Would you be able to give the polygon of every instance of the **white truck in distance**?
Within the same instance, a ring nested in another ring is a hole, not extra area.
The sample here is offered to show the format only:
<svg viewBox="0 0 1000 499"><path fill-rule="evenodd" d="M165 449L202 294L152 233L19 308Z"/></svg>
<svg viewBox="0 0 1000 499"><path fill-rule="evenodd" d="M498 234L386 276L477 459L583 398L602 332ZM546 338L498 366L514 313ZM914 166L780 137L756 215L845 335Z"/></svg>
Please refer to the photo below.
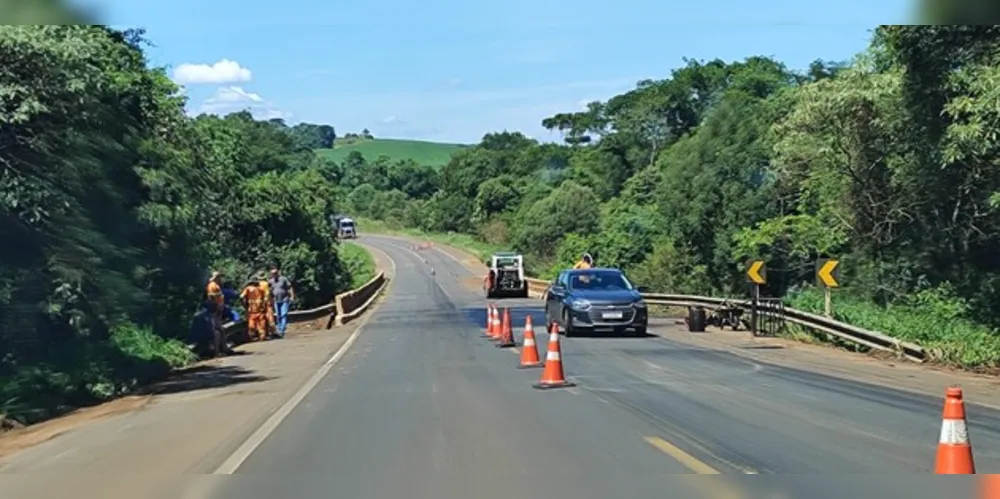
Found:
<svg viewBox="0 0 1000 499"><path fill-rule="evenodd" d="M338 239L356 239L358 236L355 221L351 218L344 216L334 216L334 225Z"/></svg>

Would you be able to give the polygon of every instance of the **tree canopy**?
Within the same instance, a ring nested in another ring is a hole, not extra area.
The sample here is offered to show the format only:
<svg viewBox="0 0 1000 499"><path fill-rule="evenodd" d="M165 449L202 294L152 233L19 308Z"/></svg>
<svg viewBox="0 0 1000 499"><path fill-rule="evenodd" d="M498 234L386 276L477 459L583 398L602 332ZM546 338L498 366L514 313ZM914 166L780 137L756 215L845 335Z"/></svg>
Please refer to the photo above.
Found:
<svg viewBox="0 0 1000 499"><path fill-rule="evenodd" d="M350 271L341 260L328 220L337 210L337 185L312 148L332 145L333 127L256 120L248 113L190 118L184 112L185 100L161 69L149 67L142 49L145 42L142 31L119 31L96 25L6 26L0 28L0 240L0 339L0 413L15 413L29 421L68 402L110 396L161 369L186 361L187 353L182 344L168 340L184 337L211 270L221 270L238 290L252 273L276 262L294 279L303 306L321 304L352 284Z"/></svg>
<svg viewBox="0 0 1000 499"><path fill-rule="evenodd" d="M544 127L563 133L566 144L542 144L515 132L488 133L478 145L458 152L436 177L428 171L426 186L437 185L414 196L382 177L386 167L360 164L343 167L371 175L361 184L341 184L349 200L372 200L350 206L359 213L433 232L458 231L529 253L529 264L537 275L549 277L588 250L601 265L624 267L637 281L661 292L745 294L742 262L753 256L767 259L769 270L767 293L807 302L817 257L839 257L847 287L837 300L906 308L915 315L931 309L942 325L957 317L987 326L970 326L948 341L931 338L949 360L963 363L1000 362L1000 346L991 330L1000 320L995 304L1000 300L1000 212L1000 171L995 137L1000 126L996 95L1000 76L1000 31L994 26L899 26L878 26L868 49L848 62L817 61L799 72L776 60L757 56L738 61L688 61L663 79L640 81L632 90L581 110L544 118ZM981 339L993 345L989 354L962 346ZM907 334L923 340L936 325L926 324Z"/></svg>

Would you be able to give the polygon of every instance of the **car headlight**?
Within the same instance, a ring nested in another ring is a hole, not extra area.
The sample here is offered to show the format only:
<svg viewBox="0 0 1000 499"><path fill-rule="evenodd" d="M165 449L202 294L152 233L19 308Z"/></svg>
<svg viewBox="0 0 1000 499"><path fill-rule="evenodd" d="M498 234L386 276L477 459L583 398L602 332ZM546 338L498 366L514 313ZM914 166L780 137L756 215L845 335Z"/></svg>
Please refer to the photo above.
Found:
<svg viewBox="0 0 1000 499"><path fill-rule="evenodd" d="M637 301L632 305L636 308L646 308L647 305L645 301L641 299Z"/></svg>
<svg viewBox="0 0 1000 499"><path fill-rule="evenodd" d="M570 301L570 306L575 310L581 311L585 311L591 308L591 304L588 300L580 299L574 299Z"/></svg>

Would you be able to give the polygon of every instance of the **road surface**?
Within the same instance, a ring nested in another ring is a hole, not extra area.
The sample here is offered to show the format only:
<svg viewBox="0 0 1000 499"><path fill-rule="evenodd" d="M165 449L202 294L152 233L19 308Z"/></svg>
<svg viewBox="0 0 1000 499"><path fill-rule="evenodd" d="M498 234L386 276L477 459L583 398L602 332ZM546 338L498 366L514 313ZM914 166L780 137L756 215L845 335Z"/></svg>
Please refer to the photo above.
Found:
<svg viewBox="0 0 1000 499"><path fill-rule="evenodd" d="M970 481L913 476L932 472L942 400L825 376L660 338L571 338L563 341L564 368L577 387L544 392L531 388L541 370L518 370L516 351L498 348L481 338L485 300L474 290L478 277L452 255L433 248L413 252L406 240L366 235L363 242L383 250L396 264L396 277L352 348L284 420L241 462L234 474L245 476L218 481L203 496L218 499L341 497L354 499L475 497L481 499L537 498L556 499L669 497L775 497L843 498L851 495L888 498L969 497ZM971 432L981 473L1000 473L1000 412L970 405ZM514 324L520 327L529 312L536 326L544 323L538 300L503 300L514 309ZM796 473L803 476L746 476ZM723 474L719 477L700 477L696 474Z"/></svg>

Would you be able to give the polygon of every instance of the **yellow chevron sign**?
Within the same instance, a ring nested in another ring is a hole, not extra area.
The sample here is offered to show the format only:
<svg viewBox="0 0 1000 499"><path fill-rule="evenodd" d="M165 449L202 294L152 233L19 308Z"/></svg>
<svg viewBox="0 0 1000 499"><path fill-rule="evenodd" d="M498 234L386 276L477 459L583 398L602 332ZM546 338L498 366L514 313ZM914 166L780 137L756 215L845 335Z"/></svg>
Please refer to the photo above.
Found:
<svg viewBox="0 0 1000 499"><path fill-rule="evenodd" d="M759 285L763 285L766 284L766 278L767 274L764 260L752 260L747 263L746 275L749 282Z"/></svg>
<svg viewBox="0 0 1000 499"><path fill-rule="evenodd" d="M820 285L827 288L835 288L839 287L839 260L833 259L821 259L817 261L816 268L816 273L817 279Z"/></svg>

